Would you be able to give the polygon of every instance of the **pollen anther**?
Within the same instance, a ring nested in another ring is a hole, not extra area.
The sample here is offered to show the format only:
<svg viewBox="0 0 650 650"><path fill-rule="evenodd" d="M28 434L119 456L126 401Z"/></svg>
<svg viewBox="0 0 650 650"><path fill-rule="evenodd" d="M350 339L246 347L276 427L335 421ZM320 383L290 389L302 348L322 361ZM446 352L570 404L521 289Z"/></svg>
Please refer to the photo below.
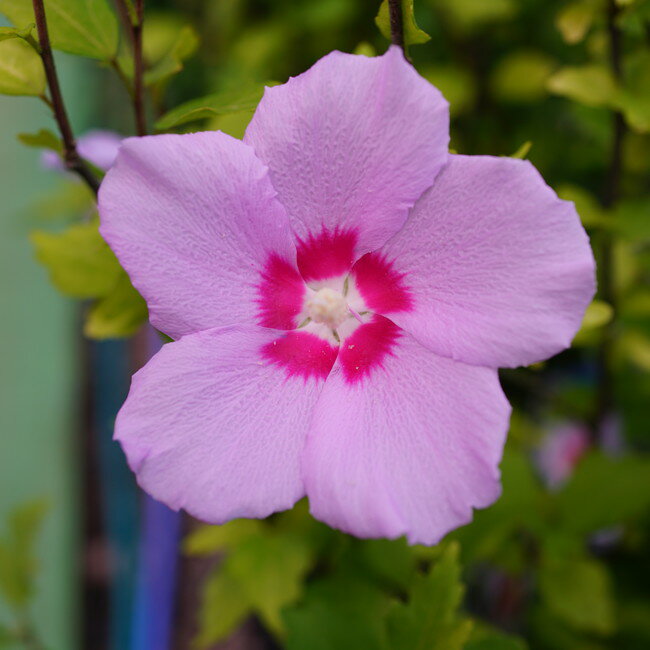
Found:
<svg viewBox="0 0 650 650"><path fill-rule="evenodd" d="M306 306L309 317L315 322L319 323L323 323L334 329L349 317L349 312L346 301L343 295L337 291L329 288L322 288L314 293L306 302Z"/></svg>

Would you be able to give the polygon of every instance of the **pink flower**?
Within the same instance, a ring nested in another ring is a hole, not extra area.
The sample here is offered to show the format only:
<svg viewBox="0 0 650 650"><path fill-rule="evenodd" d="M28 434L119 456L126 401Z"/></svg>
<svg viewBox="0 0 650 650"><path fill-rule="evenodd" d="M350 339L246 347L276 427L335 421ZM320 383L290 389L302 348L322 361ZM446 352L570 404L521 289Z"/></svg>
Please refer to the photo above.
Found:
<svg viewBox="0 0 650 650"><path fill-rule="evenodd" d="M166 345L134 378L128 398L117 419L116 434L142 487L161 501L215 524L239 517L263 517L288 507L307 494L314 517L361 537L398 537L429 544L472 518L472 508L490 505L500 493L498 468L511 410L500 388L496 367L534 363L568 347L594 291L594 264L588 242L572 204L560 201L528 162L506 158L448 155L448 106L439 92L416 73L395 47L381 57L369 58L333 52L287 84L267 89L242 142L218 132L127 139L100 190L101 231L149 305L152 324L178 341Z"/></svg>
<svg viewBox="0 0 650 650"><path fill-rule="evenodd" d="M571 476L577 464L590 447L590 434L584 425L567 423L549 430L542 440L537 455L537 464L545 483L551 488L561 487Z"/></svg>
<svg viewBox="0 0 650 650"><path fill-rule="evenodd" d="M123 137L111 131L101 130L91 130L79 137L77 143L77 150L81 156L103 171L107 171L114 164ZM61 158L55 151L45 150L41 155L41 164L48 169L64 172L66 168Z"/></svg>

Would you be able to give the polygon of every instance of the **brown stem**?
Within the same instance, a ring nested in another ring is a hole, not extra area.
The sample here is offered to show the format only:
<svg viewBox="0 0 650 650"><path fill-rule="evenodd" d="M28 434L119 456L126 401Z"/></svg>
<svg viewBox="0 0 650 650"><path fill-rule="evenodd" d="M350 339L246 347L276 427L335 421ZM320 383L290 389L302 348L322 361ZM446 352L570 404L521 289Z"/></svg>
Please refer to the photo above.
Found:
<svg viewBox="0 0 650 650"><path fill-rule="evenodd" d="M597 361L597 402L595 411L594 428L597 433L613 406L612 351L616 327L616 300L613 267L613 248L612 235L606 231L602 236L599 266L599 288L601 298L612 306L615 315L604 328ZM604 185L602 200L603 207L610 211L619 199L622 172L623 148L626 130L625 122L621 113L617 111L613 113L613 125L611 151L607 174ZM615 0L608 0L607 15L607 26L610 43L610 70L619 84L622 78L622 35L617 25L617 20L620 9Z"/></svg>
<svg viewBox="0 0 650 650"><path fill-rule="evenodd" d="M64 161L67 168L79 175L96 195L99 188L99 181L90 168L78 153L74 136L70 124L63 100L50 43L43 0L32 0L35 19L39 40L39 49L44 68L51 99L46 102L50 104L63 141Z"/></svg>
<svg viewBox="0 0 650 650"><path fill-rule="evenodd" d="M128 4L126 0L114 0L119 14L131 43L133 55L133 85L126 79L117 61L111 63L125 85L132 99L134 112L136 134L142 136L147 134L146 112L144 90L144 65L142 45L142 35L144 19L144 0L135 0L134 6Z"/></svg>
<svg viewBox="0 0 650 650"><path fill-rule="evenodd" d="M405 52L402 6L401 0L388 0L389 19L391 35L391 42L401 48Z"/></svg>
<svg viewBox="0 0 650 650"><path fill-rule="evenodd" d="M136 126L136 133L140 136L146 135L147 131L144 97L144 86L143 79L144 71L142 45L142 32L144 17L144 0L135 0L136 20L132 25L133 43L134 65L134 106Z"/></svg>

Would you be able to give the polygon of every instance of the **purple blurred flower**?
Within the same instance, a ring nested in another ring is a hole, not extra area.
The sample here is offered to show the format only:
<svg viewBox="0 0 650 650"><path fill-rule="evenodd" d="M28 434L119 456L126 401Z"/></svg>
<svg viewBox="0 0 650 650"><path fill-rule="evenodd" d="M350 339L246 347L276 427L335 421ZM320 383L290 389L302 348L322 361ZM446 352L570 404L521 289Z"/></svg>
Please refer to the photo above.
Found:
<svg viewBox="0 0 650 650"><path fill-rule="evenodd" d="M104 130L91 130L78 138L77 149L81 156L103 171L108 171L114 163L123 138L116 133ZM50 150L44 150L41 155L41 163L45 168L62 172L66 171L65 166L59 154Z"/></svg>
<svg viewBox="0 0 650 650"><path fill-rule="evenodd" d="M438 91L417 74L396 47L372 59L334 52L288 83L267 89L242 142L218 132L127 139L100 189L101 231L148 304L153 325L174 338L134 378L128 398L117 419L116 434L141 485L157 499L212 523L221 523L237 517L263 517L288 507L307 494L314 517L361 537L398 537L429 544L471 519L473 507L489 506L500 494L499 465L511 410L500 388L496 368L537 362L568 347L594 291L594 264L588 240L572 204L559 200L530 163L507 158L448 155L448 106Z"/></svg>
<svg viewBox="0 0 650 650"><path fill-rule="evenodd" d="M590 447L591 439L588 430L585 425L578 423L566 423L552 429L546 433L542 440L536 456L537 463L543 479L547 486L551 488L559 488L570 478L576 465Z"/></svg>

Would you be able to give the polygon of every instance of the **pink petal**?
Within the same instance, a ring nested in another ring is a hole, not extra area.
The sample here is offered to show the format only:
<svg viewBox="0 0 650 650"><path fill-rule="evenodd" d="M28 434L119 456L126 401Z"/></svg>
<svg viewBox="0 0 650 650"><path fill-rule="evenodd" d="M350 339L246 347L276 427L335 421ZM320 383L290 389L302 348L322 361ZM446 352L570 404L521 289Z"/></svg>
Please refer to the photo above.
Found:
<svg viewBox="0 0 650 650"><path fill-rule="evenodd" d="M346 341L342 344L341 353L317 403L303 458L303 476L313 515L332 526L361 537L397 537L406 535L411 543L435 544L449 531L470 521L473 507L485 507L494 501L500 492L498 467L507 430L510 407L501 390L496 370L468 365L439 356L424 348L406 333L393 330L396 337L389 341L385 336L381 359L359 380L351 381L343 357ZM359 327L353 336L359 333L373 323ZM377 317L372 321L375 325L383 319Z"/></svg>
<svg viewBox="0 0 650 650"><path fill-rule="evenodd" d="M120 441L141 486L154 497L175 509L183 508L200 519L214 523L222 523L235 517L262 517L290 507L304 495L299 466L299 457L322 379L293 378L266 360L264 349L284 333L248 325L209 330L185 336L178 342L167 344L134 378L129 396L117 418L115 438Z"/></svg>
<svg viewBox="0 0 650 650"><path fill-rule="evenodd" d="M257 322L277 328L292 328L296 326L305 288L296 268L296 254L285 210L277 200L266 169L248 146L222 133L208 132L183 135L163 135L126 140L113 167L101 185L99 200L102 233L148 304L152 323L174 339L191 332L228 324Z"/></svg>
<svg viewBox="0 0 650 650"><path fill-rule="evenodd" d="M355 258L380 246L401 227L411 206L430 185L447 159L448 133L448 106L439 91L419 76L405 60L399 48L392 47L384 56L373 58L333 52L316 63L310 70L280 86L268 88L246 132L245 140L269 167L273 184L288 212L295 232L302 242L326 233L351 231L356 234Z"/></svg>
<svg viewBox="0 0 650 650"><path fill-rule="evenodd" d="M483 156L451 156L449 164L438 177L434 185L415 206L404 228L379 252L394 268L413 302L398 309L378 309L436 353L469 363L494 367L526 365L549 357L567 347L580 326L584 312L595 291L594 262L588 239L572 203L559 200L530 163L514 159ZM375 285L357 276L355 285L362 296L380 307Z"/></svg>

